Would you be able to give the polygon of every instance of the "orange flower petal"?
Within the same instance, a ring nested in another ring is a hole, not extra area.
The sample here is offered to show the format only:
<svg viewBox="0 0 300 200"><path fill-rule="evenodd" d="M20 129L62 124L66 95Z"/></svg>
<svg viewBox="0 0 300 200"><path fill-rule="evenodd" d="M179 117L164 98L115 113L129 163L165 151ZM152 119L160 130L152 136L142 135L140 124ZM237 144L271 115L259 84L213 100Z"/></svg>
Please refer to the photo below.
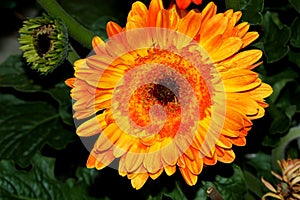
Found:
<svg viewBox="0 0 300 200"><path fill-rule="evenodd" d="M261 84L261 80L258 78L258 74L257 74L254 72L247 70L238 70L240 71L233 70L229 70L222 75L223 79L224 87L225 85L225 90L228 92L241 92L253 89L257 87Z"/></svg>
<svg viewBox="0 0 300 200"><path fill-rule="evenodd" d="M245 69L249 69L253 67L250 67L260 59L262 55L262 51L260 50L248 50L239 53L221 62L220 65L223 65L227 67L225 68Z"/></svg>
<svg viewBox="0 0 300 200"><path fill-rule="evenodd" d="M202 0L192 0L194 4L195 3L197 5L201 4L202 2Z"/></svg>
<svg viewBox="0 0 300 200"><path fill-rule="evenodd" d="M176 5L181 9L185 9L191 4L192 0L176 0Z"/></svg>
<svg viewBox="0 0 300 200"><path fill-rule="evenodd" d="M149 20L149 24L147 24L151 27L155 27L156 26L157 18L159 12L164 9L163 5L162 0L152 0L150 3L148 15Z"/></svg>
<svg viewBox="0 0 300 200"><path fill-rule="evenodd" d="M76 79L74 78L70 78L66 80L65 83L67 85L72 88L74 87L74 83Z"/></svg>
<svg viewBox="0 0 300 200"><path fill-rule="evenodd" d="M80 125L77 129L76 133L80 136L85 136L83 137L91 136L97 134L99 134L107 125L107 124L105 120L105 115L103 114L99 115L98 115L86 121Z"/></svg>
<svg viewBox="0 0 300 200"><path fill-rule="evenodd" d="M164 28L173 29L173 30L177 28L179 21L179 17L177 13L176 8L173 8L169 10L162 10L158 13L156 25L158 27Z"/></svg>
<svg viewBox="0 0 300 200"><path fill-rule="evenodd" d="M222 150L224 153L225 154L219 157L217 157L218 161L225 163L229 163L233 162L234 158L235 160L235 155L233 151L234 150L229 149L231 150L222 149Z"/></svg>
<svg viewBox="0 0 300 200"><path fill-rule="evenodd" d="M195 158L194 160L190 160L187 156L183 155L183 157L187 167L190 171L191 172L195 175L199 175L201 172L203 168L203 161L201 157L200 159L200 153L195 151L194 152L194 158Z"/></svg>
<svg viewBox="0 0 300 200"><path fill-rule="evenodd" d="M179 156L179 153L177 149L176 144L172 141L168 140L168 143L167 141L163 142L165 143L164 147L161 152L163 161L168 165L173 166L175 165ZM166 138L165 140L167 140Z"/></svg>
<svg viewBox="0 0 300 200"><path fill-rule="evenodd" d="M97 170L100 170L109 165L110 165L115 158L113 155L112 151L110 150L104 153L96 154L96 158L95 167Z"/></svg>
<svg viewBox="0 0 300 200"><path fill-rule="evenodd" d="M119 139L123 132L121 130L116 123L111 123L113 124L109 124L103 131L98 138L96 142L95 147L94 147L96 151L103 152L107 150L113 146L115 142Z"/></svg>
<svg viewBox="0 0 300 200"><path fill-rule="evenodd" d="M125 176L127 175L127 172L125 168L125 156L122 156L120 159L118 169L119 175L124 177ZM113 150L113 154L115 157L115 153Z"/></svg>
<svg viewBox="0 0 300 200"><path fill-rule="evenodd" d="M204 44L210 42L210 39L213 38L218 35L223 34L226 29L228 23L228 19L223 16L225 15L221 14L218 14L211 17L211 18L201 25L200 34L200 45L206 45Z"/></svg>
<svg viewBox="0 0 300 200"><path fill-rule="evenodd" d="M138 144L140 143L134 143L130 148L129 152L125 155L126 158L124 162L125 162L125 167L127 172L131 173L137 170L142 164L144 160L144 157L146 152L146 148L141 145Z"/></svg>
<svg viewBox="0 0 300 200"><path fill-rule="evenodd" d="M239 130L245 127L248 127L252 125L251 121L243 114L238 110L233 108L228 107L226 111L226 116L228 116L229 117L225 118L224 127L231 130Z"/></svg>
<svg viewBox="0 0 300 200"><path fill-rule="evenodd" d="M247 92L247 95L249 95L253 98L257 100L265 98L271 95L272 91L273 91L272 87L267 84L263 83L258 86L260 87L257 87L253 90Z"/></svg>
<svg viewBox="0 0 300 200"><path fill-rule="evenodd" d="M223 133L227 131L224 130L221 135L220 135L218 140L216 142L217 147L220 147L226 149L230 149L232 148L232 144L228 138L229 137L225 137L229 135L226 135ZM235 137L239 136L237 135L238 136L233 136Z"/></svg>
<svg viewBox="0 0 300 200"><path fill-rule="evenodd" d="M259 34L256 32L248 32L248 34L247 32L243 38L242 37L243 44L242 48L246 47L247 46L259 37Z"/></svg>
<svg viewBox="0 0 300 200"><path fill-rule="evenodd" d="M216 149L216 154L218 158L221 157L222 157L226 154L225 153L224 149L217 146Z"/></svg>
<svg viewBox="0 0 300 200"><path fill-rule="evenodd" d="M180 167L179 169L184 179L188 185L192 186L196 184L198 177L197 175L192 174L188 168L182 168Z"/></svg>
<svg viewBox="0 0 300 200"><path fill-rule="evenodd" d="M131 183L132 187L136 189L137 190L141 188L145 183L147 180L149 176L149 174L147 173L141 173L137 174L137 176L131 180Z"/></svg>
<svg viewBox="0 0 300 200"><path fill-rule="evenodd" d="M86 166L88 167L86 168L94 168L95 166L96 161L97 159L95 158L97 157L92 154L90 154L87 160Z"/></svg>
<svg viewBox="0 0 300 200"><path fill-rule="evenodd" d="M104 42L100 37L96 36L95 36L92 41L93 51L94 49L95 53L99 55L100 53L100 55L104 53L105 52L103 48L104 46Z"/></svg>
<svg viewBox="0 0 300 200"><path fill-rule="evenodd" d="M232 142L232 144L239 146L245 146L246 144L246 138L244 137L240 137L236 138L232 138L228 139Z"/></svg>
<svg viewBox="0 0 300 200"><path fill-rule="evenodd" d="M159 170L163 168L162 162L161 159L161 154L160 147L161 149L161 144L160 142L156 142L153 146L150 147L148 152L145 156L144 161L144 166L147 170L150 173L154 174L158 172Z"/></svg>
<svg viewBox="0 0 300 200"><path fill-rule="evenodd" d="M94 110L89 109L85 109L85 111L83 111L79 110L79 111L73 114L73 118L80 120L81 119L85 119L91 116L91 113L94 113L95 110L93 109Z"/></svg>
<svg viewBox="0 0 300 200"><path fill-rule="evenodd" d="M235 27L238 31L237 32L237 36L241 38L243 38L247 32L249 30L250 26L248 22L243 22L239 24Z"/></svg>
<svg viewBox="0 0 300 200"><path fill-rule="evenodd" d="M129 13L127 18L126 29L129 30L136 28L139 28L146 27L148 23L148 11L146 6L141 2L137 1L132 4L132 7Z"/></svg>
<svg viewBox="0 0 300 200"><path fill-rule="evenodd" d="M163 170L164 169L160 169L159 171L153 174L150 173L150 177L154 180L156 179L162 174Z"/></svg>
<svg viewBox="0 0 300 200"><path fill-rule="evenodd" d="M228 103L233 107L241 111L247 115L256 115L259 113L259 109L260 107L256 101L255 100L245 96L244 98L241 98L242 95L236 95L236 93L229 93L227 97L228 99Z"/></svg>
<svg viewBox="0 0 300 200"><path fill-rule="evenodd" d="M126 153L132 145L136 142L136 138L134 138L131 136L125 133L124 133L122 134L121 134L119 139L115 142L115 144L113 152L115 157L120 157Z"/></svg>
<svg viewBox="0 0 300 200"><path fill-rule="evenodd" d="M203 163L206 165L215 165L217 162L217 158L216 154L212 154L214 155L211 157L203 157Z"/></svg>
<svg viewBox="0 0 300 200"><path fill-rule="evenodd" d="M223 42L223 37L220 33L220 35L217 35L213 37L206 41L201 40L201 42L200 43L203 48L209 53L209 52L213 52L214 50L219 49Z"/></svg>
<svg viewBox="0 0 300 200"><path fill-rule="evenodd" d="M233 15L233 9L230 9L226 11L225 10L224 14L226 17L231 18Z"/></svg>
<svg viewBox="0 0 300 200"><path fill-rule="evenodd" d="M234 138L239 137L240 133L239 134L239 130L232 130L226 127L227 128L223 127L225 128L222 130L222 135ZM227 137L225 140L228 139ZM221 139L221 136L220 137Z"/></svg>
<svg viewBox="0 0 300 200"><path fill-rule="evenodd" d="M224 35L228 36L228 37L232 36L236 36L236 30L238 30L238 28L235 28L235 25L237 22L241 17L242 13L240 11L236 12L233 13L233 10L229 10L225 13L224 13L226 17L228 17L229 21L228 19L228 24L226 30L224 31Z"/></svg>
<svg viewBox="0 0 300 200"><path fill-rule="evenodd" d="M192 151L189 147L192 141L190 138L189 140L187 136L177 135L176 139L175 140L176 144L178 149L182 152L192 160L194 159L194 156Z"/></svg>
<svg viewBox="0 0 300 200"><path fill-rule="evenodd" d="M243 44L242 40L239 38L234 37L230 37L228 38L224 38L222 44L219 48L212 52L209 52L211 57L214 62L218 62L223 60L231 56L240 50Z"/></svg>
<svg viewBox="0 0 300 200"><path fill-rule="evenodd" d="M197 13L193 10L191 10L185 17L181 19L178 25L177 31L184 34L189 37L192 38L194 38L199 31L201 23L201 14L199 13Z"/></svg>
<svg viewBox="0 0 300 200"><path fill-rule="evenodd" d="M164 168L165 171L168 176L169 176L173 175L176 171L176 165L172 166L173 165L165 165Z"/></svg>
<svg viewBox="0 0 300 200"><path fill-rule="evenodd" d="M123 31L121 30L123 30L121 26L120 26L114 22L111 21L107 23L106 28L107 33L109 37L111 37L121 32Z"/></svg>
<svg viewBox="0 0 300 200"><path fill-rule="evenodd" d="M215 14L216 16L217 9L216 5L212 2L210 2L203 10L201 13L202 19L202 24L205 24L207 20L208 20L214 16Z"/></svg>

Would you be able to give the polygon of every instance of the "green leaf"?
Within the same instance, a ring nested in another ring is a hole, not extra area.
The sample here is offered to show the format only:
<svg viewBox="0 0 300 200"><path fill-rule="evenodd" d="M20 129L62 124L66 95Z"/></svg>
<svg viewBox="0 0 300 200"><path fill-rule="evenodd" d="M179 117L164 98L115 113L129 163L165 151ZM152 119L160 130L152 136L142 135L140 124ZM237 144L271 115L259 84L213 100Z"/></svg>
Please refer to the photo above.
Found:
<svg viewBox="0 0 300 200"><path fill-rule="evenodd" d="M34 80L30 79L26 73L25 68L26 67L22 61L20 55L16 55L14 56L10 56L4 63L0 65L0 87L11 87L18 91L25 92L41 92L46 93L51 95L51 97L57 101L59 105L59 113L64 123L69 125L73 125L72 113L71 106L70 89L63 83L58 83L55 87L48 89L43 89L42 86L34 83Z"/></svg>
<svg viewBox="0 0 300 200"><path fill-rule="evenodd" d="M245 178L245 182L249 191L250 191L258 197L261 197L263 194L262 190L262 186L263 186L260 180L255 176L249 172L245 170L243 173Z"/></svg>
<svg viewBox="0 0 300 200"><path fill-rule="evenodd" d="M53 106L46 102L33 102L23 101L11 95L5 94L1 94L0 103L0 138L1 136L0 145L0 159L12 159L22 166L28 166L33 155L42 148L44 144L48 144L56 149L64 148L69 142L73 140L74 133L64 127L56 110Z"/></svg>
<svg viewBox="0 0 300 200"><path fill-rule="evenodd" d="M286 83L290 82L287 80L293 80L299 77L299 75L295 69L289 66L281 66L280 71L280 72L274 75L266 77L264 77L265 82L266 82L270 83L274 88L274 85L278 82L283 81L281 80L285 80L287 81Z"/></svg>
<svg viewBox="0 0 300 200"><path fill-rule="evenodd" d="M240 168L236 165L233 165L233 172L232 176L228 177L223 177L219 175L216 175L216 177L214 181L201 181L202 185L203 185L199 190L197 193L195 200L203 200L207 199L207 195L206 191L210 186L214 186L215 188L221 195L224 199L236 200L240 200L246 194L247 190L243 173Z"/></svg>
<svg viewBox="0 0 300 200"><path fill-rule="evenodd" d="M26 92L34 92L39 91L43 88L41 86L34 83L34 81L27 76L25 70L25 65L21 58L21 56L17 55L13 56L10 56L6 61L1 64L0 65L0 87L12 87L17 90L19 91Z"/></svg>
<svg viewBox="0 0 300 200"><path fill-rule="evenodd" d="M263 21L262 20L263 17L261 13L263 9L264 5L264 1L262 0L227 0L225 1L226 5L226 9L231 9L230 8L236 11L242 11L243 15L242 16L242 20L245 21L249 22L251 24L259 24Z"/></svg>
<svg viewBox="0 0 300 200"><path fill-rule="evenodd" d="M273 119L273 120L270 126L270 133L274 135L275 134L281 134L286 132L289 128L290 127L293 115L296 113L297 107L294 105L289 106L283 111L279 108L272 104L270 104L269 113L272 115Z"/></svg>
<svg viewBox="0 0 300 200"><path fill-rule="evenodd" d="M99 171L95 169L90 169L83 167L79 167L76 172L76 177L79 179L77 180L85 183L85 184L89 185L93 184L95 178L98 174Z"/></svg>
<svg viewBox="0 0 300 200"><path fill-rule="evenodd" d="M59 112L61 119L62 117L63 122L69 125L74 125L74 123L72 115L72 104L70 96L70 89L63 83L59 83L61 84L57 84L54 88L52 88L45 92L49 93L59 104Z"/></svg>
<svg viewBox="0 0 300 200"><path fill-rule="evenodd" d="M272 156L274 161L285 159L285 151L290 142L292 142L292 141L300 138L300 126L292 128L291 128L288 134L281 138L279 143L275 149L273 149Z"/></svg>
<svg viewBox="0 0 300 200"><path fill-rule="evenodd" d="M104 40L106 40L108 38L106 30L106 25L109 21L113 21L116 22L117 20L111 17L107 16L103 16L99 17L91 23L91 24L87 27L101 38Z"/></svg>
<svg viewBox="0 0 300 200"><path fill-rule="evenodd" d="M197 192L196 196L194 200L207 200L208 198L207 192L206 191L212 184L211 182L203 181L202 182L203 186L199 188L199 190Z"/></svg>
<svg viewBox="0 0 300 200"><path fill-rule="evenodd" d="M269 130L272 135L273 133L273 135L278 133L279 134L285 133L289 128L290 124L290 121L287 116L283 113L281 113L281 116L276 117L271 124L270 129L271 130Z"/></svg>
<svg viewBox="0 0 300 200"><path fill-rule="evenodd" d="M240 168L236 165L233 165L233 168L234 172L232 176L228 178L227 177L223 177L219 175L216 176L216 180L214 182L214 186L215 184L216 188L221 194L224 199L238 200L246 194L247 190L243 173Z"/></svg>
<svg viewBox="0 0 300 200"><path fill-rule="evenodd" d="M124 9L120 9L120 4L124 3L117 1L113 1L97 0L99 1L91 0L84 0L86 1L76 0L70 1L66 0L62 0L61 3L62 7L70 14L76 18L79 22L90 30L102 37L106 38L106 25L108 21L113 21L118 22L117 18L120 17L115 15L121 15ZM127 17L127 12L126 15Z"/></svg>
<svg viewBox="0 0 300 200"><path fill-rule="evenodd" d="M173 200L185 200L187 199L180 187L177 181L174 188L171 192L167 193L164 193L164 196L171 198Z"/></svg>
<svg viewBox="0 0 300 200"><path fill-rule="evenodd" d="M246 163L247 170L249 168L248 172L249 171L254 171L254 177L258 177L259 180L262 177L267 178L265 179L271 180L274 178L270 172L271 172L272 168L272 159L270 155L263 152L259 152L257 153L252 155ZM260 190L257 188L251 188L255 186L252 186L248 188L250 189L248 190L255 191L259 194L260 194ZM247 180L246 178L248 178L246 174L245 178Z"/></svg>
<svg viewBox="0 0 300 200"><path fill-rule="evenodd" d="M298 16L293 22L291 26L291 41L290 39L291 44L295 47L300 48L300 19Z"/></svg>
<svg viewBox="0 0 300 200"><path fill-rule="evenodd" d="M300 13L300 1L298 0L289 0L290 4L295 8L298 13Z"/></svg>
<svg viewBox="0 0 300 200"><path fill-rule="evenodd" d="M297 110L297 106L295 105L291 105L287 107L286 106L285 113L286 115L289 119L291 121L293 116L294 116Z"/></svg>
<svg viewBox="0 0 300 200"><path fill-rule="evenodd" d="M14 0L4 0L0 2L0 7L3 8L9 9L13 9L17 6L17 2Z"/></svg>
<svg viewBox="0 0 300 200"><path fill-rule="evenodd" d="M263 48L268 63L273 63L280 60L281 59L289 52L289 47L287 46L287 42L288 42L290 38L291 32L289 27L285 25L280 25L274 21L279 21L279 19L277 16L273 15L269 12L266 12L263 19L263 29L265 30L263 38L264 47Z"/></svg>
<svg viewBox="0 0 300 200"><path fill-rule="evenodd" d="M81 169L77 174L77 180L73 179L69 179L65 182L58 181L54 175L54 166L55 160L51 158L47 158L38 154L33 157L32 162L32 169L29 171L21 170L17 170L14 165L13 161L2 160L0 163L0 198L4 200L22 199L35 200L40 200L44 199L55 200L57 199L62 200L70 200L68 199L77 200L90 200L95 199L88 196L88 187L91 183L90 180L92 180L95 174L90 172L86 170L84 171Z"/></svg>
<svg viewBox="0 0 300 200"><path fill-rule="evenodd" d="M257 197L252 195L252 194L248 192L244 197L244 200L256 200L257 198Z"/></svg>
<svg viewBox="0 0 300 200"><path fill-rule="evenodd" d="M290 50L288 56L289 61L290 61L296 64L299 69L300 67L300 52L296 52L292 50Z"/></svg>
<svg viewBox="0 0 300 200"><path fill-rule="evenodd" d="M239 0L225 0L226 8L229 9L233 9L235 11L239 11L241 7L241 1Z"/></svg>
<svg viewBox="0 0 300 200"><path fill-rule="evenodd" d="M262 13L264 5L264 1L262 0L253 0L251 1L245 1L249 4L243 9L242 10L243 14L242 16L242 20L245 21L249 22L249 23L254 25L257 24L261 24L263 17Z"/></svg>
<svg viewBox="0 0 300 200"><path fill-rule="evenodd" d="M288 83L293 81L293 79L291 78L280 78L282 79L274 83L272 87L273 88L273 92L271 96L269 98L272 102L276 102L277 98L278 100L279 95L282 90Z"/></svg>

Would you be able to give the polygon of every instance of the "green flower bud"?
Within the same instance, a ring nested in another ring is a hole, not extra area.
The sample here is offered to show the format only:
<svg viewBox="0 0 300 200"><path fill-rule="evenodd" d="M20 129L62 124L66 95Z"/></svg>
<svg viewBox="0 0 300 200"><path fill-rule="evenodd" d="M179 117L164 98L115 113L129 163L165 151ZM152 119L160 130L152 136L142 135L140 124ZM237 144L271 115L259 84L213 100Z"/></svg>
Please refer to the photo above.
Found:
<svg viewBox="0 0 300 200"><path fill-rule="evenodd" d="M19 42L21 45L20 49L23 51L23 56L26 60L31 66L31 68L38 71L42 74L46 74L52 71L63 62L66 57L68 53L68 36L67 29L63 22L58 19L54 19L44 14L42 17L38 17L29 19L23 22L23 27L19 31L20 35Z"/></svg>

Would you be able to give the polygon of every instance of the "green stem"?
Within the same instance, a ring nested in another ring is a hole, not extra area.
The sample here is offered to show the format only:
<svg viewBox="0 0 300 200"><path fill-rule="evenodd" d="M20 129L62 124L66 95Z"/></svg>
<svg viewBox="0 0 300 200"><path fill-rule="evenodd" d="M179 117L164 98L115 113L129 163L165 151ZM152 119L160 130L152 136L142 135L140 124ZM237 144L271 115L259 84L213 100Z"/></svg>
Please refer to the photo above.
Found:
<svg viewBox="0 0 300 200"><path fill-rule="evenodd" d="M57 0L38 0L38 3L47 11L49 15L54 17L59 18L64 22L68 29L68 31L71 37L72 37L86 47L90 49L92 49L92 39L95 35L95 34L84 27L73 18L67 13L65 11L56 1Z"/></svg>
<svg viewBox="0 0 300 200"><path fill-rule="evenodd" d="M68 54L67 59L70 63L70 64L74 65L73 64L75 61L80 59L80 57L71 45L69 45L69 50Z"/></svg>
<svg viewBox="0 0 300 200"><path fill-rule="evenodd" d="M214 186L210 186L207 190L207 193L211 200L224 200L222 196L220 194L215 188Z"/></svg>

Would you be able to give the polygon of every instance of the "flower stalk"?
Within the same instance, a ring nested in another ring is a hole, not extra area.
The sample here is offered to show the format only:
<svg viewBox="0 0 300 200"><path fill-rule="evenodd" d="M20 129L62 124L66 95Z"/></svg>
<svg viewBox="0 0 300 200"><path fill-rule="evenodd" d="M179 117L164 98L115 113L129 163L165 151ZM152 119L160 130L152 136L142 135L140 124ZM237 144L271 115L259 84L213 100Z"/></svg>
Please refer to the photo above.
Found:
<svg viewBox="0 0 300 200"><path fill-rule="evenodd" d="M220 193L218 192L214 186L210 186L207 190L207 193L211 200L224 200Z"/></svg>
<svg viewBox="0 0 300 200"><path fill-rule="evenodd" d="M80 57L75 50L72 45L69 44L69 50L67 58L67 60L71 63L69 64L73 64L75 61L80 59Z"/></svg>
<svg viewBox="0 0 300 200"><path fill-rule="evenodd" d="M90 49L92 48L91 42L93 37L95 36L95 34L84 27L68 14L56 1L57 0L38 0L38 3L47 11L50 16L61 19L65 24L67 26L69 35L86 47Z"/></svg>

